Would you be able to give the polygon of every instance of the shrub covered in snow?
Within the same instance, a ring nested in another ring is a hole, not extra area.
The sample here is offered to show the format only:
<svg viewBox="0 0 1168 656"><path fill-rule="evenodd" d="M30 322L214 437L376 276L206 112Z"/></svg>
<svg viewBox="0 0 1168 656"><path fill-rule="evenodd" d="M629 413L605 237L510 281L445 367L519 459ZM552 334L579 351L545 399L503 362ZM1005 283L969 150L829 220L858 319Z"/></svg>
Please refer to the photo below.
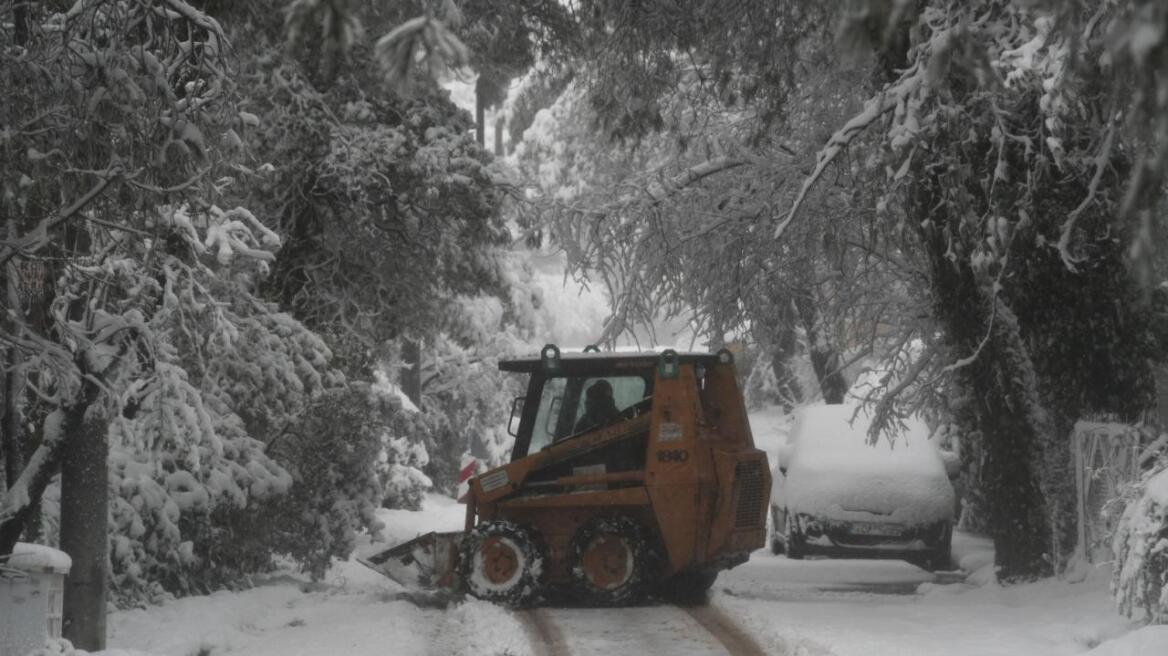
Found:
<svg viewBox="0 0 1168 656"><path fill-rule="evenodd" d="M386 428L399 408L383 397L372 393L368 385L354 383L345 388L327 391L312 402L299 423L289 427L269 444L269 453L290 471L294 482L290 493L265 504L263 517L258 519L262 531L270 533L273 548L294 558L303 570L318 578L323 576L334 557L345 558L354 550L356 534L363 531L377 532L382 528L374 513L382 501L382 486L378 471Z"/></svg>
<svg viewBox="0 0 1168 656"><path fill-rule="evenodd" d="M341 382L329 365L330 352L321 339L293 318L259 299L256 291L279 247L279 239L245 210L195 209L185 205L156 207L149 217L165 248L131 243L104 260L70 269L58 282L57 305L88 296L94 277L107 281L106 306L93 320L95 330L118 326L117 317L131 317L141 343L120 379L106 381L111 391L90 415L96 430L107 431L110 445L110 565L114 600L123 606L168 593L185 594L241 584L247 575L269 567L272 548L252 538L250 516L261 511L257 507L289 492L293 483L290 473L265 452L264 441L280 428L298 419L314 396ZM47 495L47 539L54 539L54 491Z"/></svg>
<svg viewBox="0 0 1168 656"><path fill-rule="evenodd" d="M1121 611L1129 617L1135 609L1142 608L1150 621L1168 625L1168 458L1162 457L1156 466L1126 492L1127 504L1114 536L1112 545L1116 563L1112 587L1115 600Z"/></svg>
<svg viewBox="0 0 1168 656"><path fill-rule="evenodd" d="M423 443L411 441L409 437L404 435L396 437L386 433L383 440L384 445L378 461L378 473L384 489L382 503L385 508L396 508L416 511L421 510L421 502L426 491L433 487L432 480L421 471L429 462L429 456Z"/></svg>

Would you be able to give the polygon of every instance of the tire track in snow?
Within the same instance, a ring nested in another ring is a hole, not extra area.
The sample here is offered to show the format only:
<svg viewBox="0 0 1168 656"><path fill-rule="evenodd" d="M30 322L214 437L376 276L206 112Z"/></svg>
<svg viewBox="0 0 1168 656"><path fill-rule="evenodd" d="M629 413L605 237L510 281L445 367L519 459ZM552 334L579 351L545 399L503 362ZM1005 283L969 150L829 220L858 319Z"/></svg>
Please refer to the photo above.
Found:
<svg viewBox="0 0 1168 656"><path fill-rule="evenodd" d="M686 607L681 608L692 617L717 639L733 656L768 656L767 652L759 645L755 638L725 615L723 611L709 604L700 606Z"/></svg>
<svg viewBox="0 0 1168 656"><path fill-rule="evenodd" d="M615 654L636 654L646 656L769 656L750 634L714 606L687 608L668 605L615 608L544 608L521 611L516 614L527 631L535 656L611 656Z"/></svg>
<svg viewBox="0 0 1168 656"><path fill-rule="evenodd" d="M570 652L559 628L551 620L546 610L537 608L521 611L516 613L528 634L533 650L533 656L570 656Z"/></svg>

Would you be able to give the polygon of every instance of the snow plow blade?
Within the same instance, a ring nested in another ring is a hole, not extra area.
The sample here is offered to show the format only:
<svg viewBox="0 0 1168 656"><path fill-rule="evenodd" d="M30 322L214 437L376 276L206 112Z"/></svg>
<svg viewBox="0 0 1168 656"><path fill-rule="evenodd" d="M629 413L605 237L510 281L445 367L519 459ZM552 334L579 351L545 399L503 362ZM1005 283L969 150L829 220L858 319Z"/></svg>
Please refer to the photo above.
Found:
<svg viewBox="0 0 1168 656"><path fill-rule="evenodd" d="M404 543L358 557L358 562L410 589L419 590L439 588L452 589L455 585L458 554L458 547L463 536L463 532L431 532Z"/></svg>

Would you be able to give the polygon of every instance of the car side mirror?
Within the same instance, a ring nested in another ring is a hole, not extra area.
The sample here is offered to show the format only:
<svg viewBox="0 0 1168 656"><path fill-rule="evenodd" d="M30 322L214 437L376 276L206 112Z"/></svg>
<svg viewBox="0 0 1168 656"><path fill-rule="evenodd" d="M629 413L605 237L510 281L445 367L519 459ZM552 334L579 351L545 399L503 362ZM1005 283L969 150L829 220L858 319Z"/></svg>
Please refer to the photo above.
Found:
<svg viewBox="0 0 1168 656"><path fill-rule="evenodd" d="M513 437L517 437L519 425L521 422L522 412L525 405L526 398L522 396L514 398L511 410L511 415L508 422L507 431Z"/></svg>
<svg viewBox="0 0 1168 656"><path fill-rule="evenodd" d="M955 480L960 476L961 470L961 460L959 455L951 450L939 449L938 452L941 458L947 475L950 480Z"/></svg>
<svg viewBox="0 0 1168 656"><path fill-rule="evenodd" d="M778 448L778 467L780 472L784 475L786 475L792 454L793 450L793 445L789 444L784 444Z"/></svg>

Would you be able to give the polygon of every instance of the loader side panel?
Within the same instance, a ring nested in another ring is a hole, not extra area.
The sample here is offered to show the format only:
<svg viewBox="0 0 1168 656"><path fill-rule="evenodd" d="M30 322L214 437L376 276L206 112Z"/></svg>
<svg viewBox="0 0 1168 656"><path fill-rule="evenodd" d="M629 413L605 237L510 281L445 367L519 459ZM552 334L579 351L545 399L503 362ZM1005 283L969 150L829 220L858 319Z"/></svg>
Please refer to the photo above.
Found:
<svg viewBox="0 0 1168 656"><path fill-rule="evenodd" d="M720 363L707 368L701 398L706 420L709 424L714 439L722 445L750 449L755 447L743 396L736 379L734 365Z"/></svg>
<svg viewBox="0 0 1168 656"><path fill-rule="evenodd" d="M766 516L771 485L771 479L765 452L756 449L742 450L727 450L716 447L714 454L718 479L722 484L723 494L719 497L706 556L709 560L735 562L745 559L752 550L766 546Z"/></svg>
<svg viewBox="0 0 1168 656"><path fill-rule="evenodd" d="M717 492L717 482L708 441L702 437L706 429L701 425L702 411L697 381L693 365L681 365L677 378L656 380L651 425L646 458L646 484L667 559L666 576L699 564L704 560Z"/></svg>

